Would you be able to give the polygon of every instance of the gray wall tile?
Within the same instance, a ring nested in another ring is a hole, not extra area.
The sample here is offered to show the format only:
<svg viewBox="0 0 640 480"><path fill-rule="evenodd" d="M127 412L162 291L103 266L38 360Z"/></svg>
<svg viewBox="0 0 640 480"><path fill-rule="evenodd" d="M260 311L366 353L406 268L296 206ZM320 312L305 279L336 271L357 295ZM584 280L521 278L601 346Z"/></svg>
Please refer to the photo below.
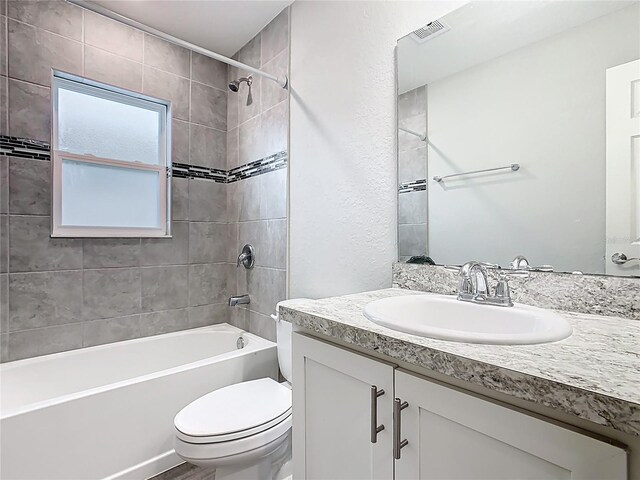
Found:
<svg viewBox="0 0 640 480"><path fill-rule="evenodd" d="M9 238L9 219L8 215L0 215L0 273L4 273L8 272Z"/></svg>
<svg viewBox="0 0 640 480"><path fill-rule="evenodd" d="M227 131L238 127L239 123L239 101L238 96L235 92L227 91Z"/></svg>
<svg viewBox="0 0 640 480"><path fill-rule="evenodd" d="M55 68L69 73L82 74L82 44L55 34L9 19L7 24L8 30L9 76L18 79L50 87L51 77L51 68Z"/></svg>
<svg viewBox="0 0 640 480"><path fill-rule="evenodd" d="M253 177L229 184L228 185L228 209L230 221L245 221L258 220L260 217L260 187L261 177L269 174L264 174L257 177Z"/></svg>
<svg viewBox="0 0 640 480"><path fill-rule="evenodd" d="M140 320L140 330L142 336L147 336L167 333L182 330L189 328L188 308L181 308L181 309L162 311L142 314Z"/></svg>
<svg viewBox="0 0 640 480"><path fill-rule="evenodd" d="M89 321L83 323L83 346L87 347L132 339L140 337L140 315L129 316Z"/></svg>
<svg viewBox="0 0 640 480"><path fill-rule="evenodd" d="M260 182L260 218L271 219L282 218L286 218L287 214L287 167L276 171L261 175L258 178Z"/></svg>
<svg viewBox="0 0 640 480"><path fill-rule="evenodd" d="M190 129L190 156L190 164L226 170L226 133L215 129L195 124L191 124Z"/></svg>
<svg viewBox="0 0 640 480"><path fill-rule="evenodd" d="M8 79L4 76L0 76L0 134L6 135L9 134L9 129L8 114L9 110L8 103L9 96L8 91Z"/></svg>
<svg viewBox="0 0 640 480"><path fill-rule="evenodd" d="M190 51L184 48L148 34L144 34L144 64L184 77L190 78Z"/></svg>
<svg viewBox="0 0 640 480"><path fill-rule="evenodd" d="M9 361L8 346L8 339L9 335L7 334L0 334L0 362L4 362Z"/></svg>
<svg viewBox="0 0 640 480"><path fill-rule="evenodd" d="M7 53L7 17L0 15L0 74L5 76L8 74Z"/></svg>
<svg viewBox="0 0 640 480"><path fill-rule="evenodd" d="M202 264L198 265L189 265L189 306L196 306L208 304L224 303L228 300L227 277L229 266L228 264Z"/></svg>
<svg viewBox="0 0 640 480"><path fill-rule="evenodd" d="M288 146L288 129L289 119L288 102L284 101L266 111L262 116L262 132L261 137L264 144L264 155L269 155L287 150Z"/></svg>
<svg viewBox="0 0 640 480"><path fill-rule="evenodd" d="M88 45L84 49L84 76L108 84L138 92L142 92L142 64Z"/></svg>
<svg viewBox="0 0 640 480"><path fill-rule="evenodd" d="M192 80L224 90L227 88L227 65L221 62L192 51L191 62L191 76Z"/></svg>
<svg viewBox="0 0 640 480"><path fill-rule="evenodd" d="M9 187L8 176L8 165L9 161L8 157L0 156L0 214L8 213Z"/></svg>
<svg viewBox="0 0 640 480"><path fill-rule="evenodd" d="M199 222L191 222L189 225L189 263L212 263L225 262L227 257L228 224L222 223Z"/></svg>
<svg viewBox="0 0 640 480"><path fill-rule="evenodd" d="M229 263L236 264L238 255L240 254L241 249L243 245L239 243L238 236L238 223L234 222L228 224L227 235L227 262Z"/></svg>
<svg viewBox="0 0 640 480"><path fill-rule="evenodd" d="M191 87L191 122L226 131L227 109L227 92L200 83L192 82Z"/></svg>
<svg viewBox="0 0 640 480"><path fill-rule="evenodd" d="M260 314L259 312L249 311L249 330L250 332L274 342L276 341L276 325L273 319L269 316Z"/></svg>
<svg viewBox="0 0 640 480"><path fill-rule="evenodd" d="M239 61L245 64L252 66L256 68L260 68L261 64L261 36L262 35L258 34L251 40L241 48L238 52L237 56Z"/></svg>
<svg viewBox="0 0 640 480"><path fill-rule="evenodd" d="M426 255L426 249L427 229L426 224L420 224L416 225L410 224L398 225L398 251L400 256Z"/></svg>
<svg viewBox="0 0 640 480"><path fill-rule="evenodd" d="M8 274L4 273L0 275L0 333L6 333L8 330L9 308L8 298L9 294L8 289Z"/></svg>
<svg viewBox="0 0 640 480"><path fill-rule="evenodd" d="M269 315L275 312L275 307L278 302L285 299L286 291L286 274L284 270L279 270L261 267L255 267L251 271L247 272L247 287L251 297L251 310L256 311L265 315Z"/></svg>
<svg viewBox="0 0 640 480"><path fill-rule="evenodd" d="M230 312L229 323L234 326L243 330L249 331L249 310L242 308L235 307L231 307Z"/></svg>
<svg viewBox="0 0 640 480"><path fill-rule="evenodd" d="M189 270L187 266L166 266L164 267L146 267L141 269L142 293L141 308L143 312L157 311L187 307L189 294L188 290L189 284L188 280L189 274Z"/></svg>
<svg viewBox="0 0 640 480"><path fill-rule="evenodd" d="M172 220L188 220L189 202L189 180L185 178L180 178L172 177Z"/></svg>
<svg viewBox="0 0 640 480"><path fill-rule="evenodd" d="M227 153L227 169L229 170L238 166L239 166L239 149L238 140L239 128L235 128L227 133L226 139L227 143L226 149Z"/></svg>
<svg viewBox="0 0 640 480"><path fill-rule="evenodd" d="M398 182L403 183L426 178L427 168L427 150L425 146L420 148L407 150L399 152L398 173Z"/></svg>
<svg viewBox="0 0 640 480"><path fill-rule="evenodd" d="M83 267L89 269L93 269L115 267L131 267L139 265L140 255L140 239L136 238L87 238L83 240Z"/></svg>
<svg viewBox="0 0 640 480"><path fill-rule="evenodd" d="M86 320L124 316L140 312L141 290L141 277L139 268L125 268L112 269L83 270L83 315Z"/></svg>
<svg viewBox="0 0 640 480"><path fill-rule="evenodd" d="M83 337L83 328L82 324L71 324L16 332L8 334L9 352L9 360L16 360L80 348L82 347Z"/></svg>
<svg viewBox="0 0 640 480"><path fill-rule="evenodd" d="M271 108L281 102L287 100L288 96L288 90L279 86L276 82L270 81L263 81L261 89L261 107L263 112ZM288 75L289 68L289 50L285 49L274 57L274 58L263 66L264 71L280 77Z"/></svg>
<svg viewBox="0 0 640 480"><path fill-rule="evenodd" d="M143 33L140 31L100 15L84 10L84 41L88 44L128 58L141 63L143 56Z"/></svg>
<svg viewBox="0 0 640 480"><path fill-rule="evenodd" d="M161 265L188 264L189 248L189 226L188 222L173 222L172 227L172 238L145 238L141 239L140 265L145 266L157 266Z"/></svg>
<svg viewBox="0 0 640 480"><path fill-rule="evenodd" d="M172 105L172 113L174 118L185 120L189 120L189 92L190 84L189 80L151 67L144 66L143 89L144 93L161 99L170 101Z"/></svg>
<svg viewBox="0 0 640 480"><path fill-rule="evenodd" d="M262 122L262 117L258 116L240 125L239 130L239 165L243 165L257 160L266 156L266 152L265 143L263 135Z"/></svg>
<svg viewBox="0 0 640 480"><path fill-rule="evenodd" d="M174 119L172 122L172 162L189 164L189 124L190 123Z"/></svg>
<svg viewBox="0 0 640 480"><path fill-rule="evenodd" d="M9 223L9 267L11 272L23 272L53 270L78 269L82 268L82 243L81 239L55 238L50 238L50 218L35 216L10 216Z"/></svg>
<svg viewBox="0 0 640 480"><path fill-rule="evenodd" d="M261 57L262 65L268 62L289 46L289 9L287 6L283 11L276 16L261 32Z"/></svg>
<svg viewBox="0 0 640 480"><path fill-rule="evenodd" d="M8 85L9 107L9 135L50 142L51 137L51 111L50 88L36 85L12 79L9 79Z"/></svg>
<svg viewBox="0 0 640 480"><path fill-rule="evenodd" d="M10 273L9 278L9 331L15 331L48 326L80 322L82 318L82 271L65 271L59 272L25 273Z"/></svg>
<svg viewBox="0 0 640 480"><path fill-rule="evenodd" d="M426 223L427 219L427 190L421 191L409 192L398 195L398 224L413 224ZM421 240L426 242L426 236Z"/></svg>
<svg viewBox="0 0 640 480"><path fill-rule="evenodd" d="M218 183L210 181L197 179L189 179L189 219L192 221L207 221L226 222L226 190L227 184Z"/></svg>
<svg viewBox="0 0 640 480"><path fill-rule="evenodd" d="M56 0L51 1L43 0L37 1L13 0L9 0L7 7L7 15L11 18L78 41L82 41L82 9L67 2Z"/></svg>
<svg viewBox="0 0 640 480"><path fill-rule="evenodd" d="M225 323L229 321L229 308L227 304L216 304L214 305L200 305L202 306L189 307L188 312L188 316L189 328L196 328L214 324Z"/></svg>
<svg viewBox="0 0 640 480"><path fill-rule="evenodd" d="M42 160L34 160L14 157L8 159L9 189L9 212L13 214L50 215L51 209L51 162Z"/></svg>

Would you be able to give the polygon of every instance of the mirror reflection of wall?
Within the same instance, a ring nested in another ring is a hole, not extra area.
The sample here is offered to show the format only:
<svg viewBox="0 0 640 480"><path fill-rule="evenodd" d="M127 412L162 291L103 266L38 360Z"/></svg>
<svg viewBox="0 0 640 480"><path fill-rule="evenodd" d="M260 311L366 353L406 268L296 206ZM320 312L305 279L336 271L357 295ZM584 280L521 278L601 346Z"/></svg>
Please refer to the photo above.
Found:
<svg viewBox="0 0 640 480"><path fill-rule="evenodd" d="M399 260L406 261L411 257L429 255L438 264L460 264L472 259L508 265L516 255L525 255L532 264L552 264L557 271L640 275L640 262L632 261L619 265L610 261L613 253L624 252L628 258L640 256L640 140L640 132L620 138L623 122L635 105L639 116L632 114L630 128L640 128L640 6L638 2L481 2L468 4L441 19L441 30L423 40L413 33L400 39L398 46ZM506 169L453 177L437 182L432 178L499 167ZM622 154L612 151L613 144L639 145ZM611 121L619 105L626 105L626 113ZM620 81L616 68L627 70ZM509 167L516 162L520 167L516 172ZM414 133L427 134L427 142Z"/></svg>

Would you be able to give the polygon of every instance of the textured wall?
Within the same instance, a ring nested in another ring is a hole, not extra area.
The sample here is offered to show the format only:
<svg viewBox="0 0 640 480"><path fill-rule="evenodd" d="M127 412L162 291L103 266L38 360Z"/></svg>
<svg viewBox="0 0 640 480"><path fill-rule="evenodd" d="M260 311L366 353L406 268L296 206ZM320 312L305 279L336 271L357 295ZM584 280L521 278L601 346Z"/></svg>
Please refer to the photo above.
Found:
<svg viewBox="0 0 640 480"><path fill-rule="evenodd" d="M230 248L235 249L230 260L234 262L244 243L252 244L256 250L256 263L253 269L236 268L232 264L228 288L236 294L250 294L251 303L247 306L231 308L231 323L275 341L275 324L269 315L275 312L276 303L286 297L286 250L287 214L286 209L287 167L233 183L228 186L229 223L231 239ZM228 169L287 150L288 138L289 98L288 90L281 88L272 81L255 76L252 88L253 103L247 107L247 87L243 84L239 93L228 92ZM233 57L244 63L279 76L288 75L289 63L289 10L287 7ZM229 68L229 80L247 75L234 68Z"/></svg>
<svg viewBox="0 0 640 480"><path fill-rule="evenodd" d="M228 230L226 200L227 185L206 180L173 178L173 239L50 239L50 161L0 156L0 328L0 350L5 361L226 321L228 317L227 298L228 257L227 246ZM53 67L173 101L173 162L226 169L227 66L62 1L44 2L9 1L0 19L0 39L8 32L8 46L2 44L0 134L50 141L50 71Z"/></svg>
<svg viewBox="0 0 640 480"><path fill-rule="evenodd" d="M290 203L289 297L321 297L386 287L391 284L391 263L397 259L396 238L397 177L396 166L396 98L394 49L398 38L448 12L463 2L327 2L305 1L292 4L291 59Z"/></svg>

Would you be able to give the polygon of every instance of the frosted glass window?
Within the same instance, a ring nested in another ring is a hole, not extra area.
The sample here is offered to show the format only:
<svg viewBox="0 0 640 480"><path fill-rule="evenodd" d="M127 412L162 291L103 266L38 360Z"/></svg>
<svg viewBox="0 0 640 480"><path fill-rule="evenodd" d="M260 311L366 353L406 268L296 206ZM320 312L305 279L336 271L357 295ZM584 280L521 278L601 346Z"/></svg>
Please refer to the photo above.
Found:
<svg viewBox="0 0 640 480"><path fill-rule="evenodd" d="M171 162L167 152L171 152L170 139L170 107L168 102L56 71L52 83L52 107L53 111L52 154L53 185L52 237L160 237L170 235L170 180Z"/></svg>
<svg viewBox="0 0 640 480"><path fill-rule="evenodd" d="M156 164L160 161L161 137L161 117L160 112L141 107L137 105L131 105L70 90L60 88L58 92L58 141L59 149L67 152L133 162Z"/></svg>
<svg viewBox="0 0 640 480"><path fill-rule="evenodd" d="M160 186L159 171L139 170L62 159L62 209L61 225L66 226L94 227L161 228L160 209Z"/></svg>

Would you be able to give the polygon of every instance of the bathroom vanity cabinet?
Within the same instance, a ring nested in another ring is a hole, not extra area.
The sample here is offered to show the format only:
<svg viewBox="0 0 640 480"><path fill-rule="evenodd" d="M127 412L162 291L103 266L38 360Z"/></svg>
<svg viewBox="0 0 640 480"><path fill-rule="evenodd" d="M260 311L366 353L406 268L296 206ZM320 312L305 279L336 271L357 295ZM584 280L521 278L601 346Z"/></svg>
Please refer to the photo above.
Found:
<svg viewBox="0 0 640 480"><path fill-rule="evenodd" d="M293 333L293 376L295 383L293 402L293 451L295 479L457 479L461 478L522 479L594 479L625 480L627 476L627 457L624 449L556 422L524 412L471 393L402 370L393 365L301 333Z"/></svg>

